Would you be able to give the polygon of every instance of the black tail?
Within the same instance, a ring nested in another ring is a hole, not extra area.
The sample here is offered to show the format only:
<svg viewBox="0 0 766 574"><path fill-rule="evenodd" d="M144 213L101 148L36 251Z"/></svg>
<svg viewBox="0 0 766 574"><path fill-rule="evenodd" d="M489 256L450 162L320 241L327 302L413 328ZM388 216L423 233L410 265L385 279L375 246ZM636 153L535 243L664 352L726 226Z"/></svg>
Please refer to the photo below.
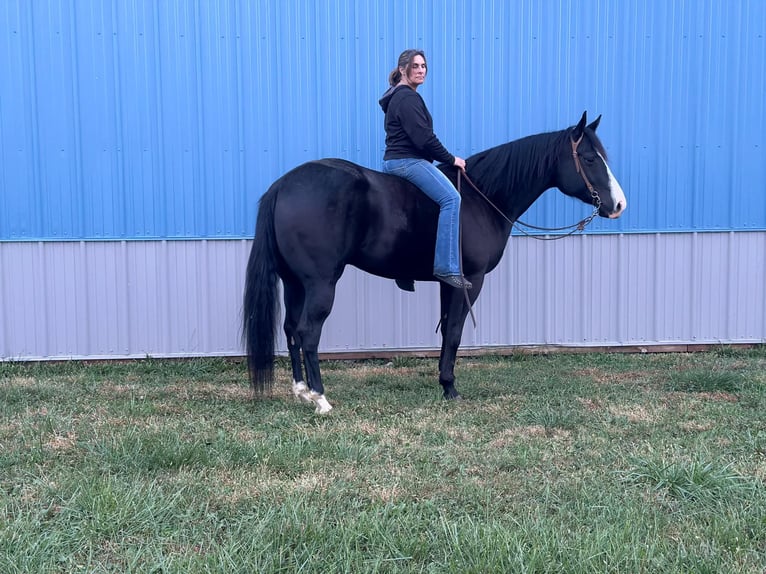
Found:
<svg viewBox="0 0 766 574"><path fill-rule="evenodd" d="M274 208L277 196L276 189L272 188L260 200L254 240L247 266L243 304L243 335L248 361L248 366L252 389L258 393L271 390L273 383L274 355L275 340L279 315L279 303L277 297L277 250L274 225Z"/></svg>

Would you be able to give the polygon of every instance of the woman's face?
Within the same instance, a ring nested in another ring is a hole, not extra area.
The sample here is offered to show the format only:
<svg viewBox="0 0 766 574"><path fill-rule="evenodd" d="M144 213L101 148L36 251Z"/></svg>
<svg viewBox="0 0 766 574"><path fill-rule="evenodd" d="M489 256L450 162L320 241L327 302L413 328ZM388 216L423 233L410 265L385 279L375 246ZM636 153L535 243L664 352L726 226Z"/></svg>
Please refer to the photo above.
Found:
<svg viewBox="0 0 766 574"><path fill-rule="evenodd" d="M408 70L402 70L402 76L406 83L412 88L416 90L418 86L424 83L427 72L427 65L424 58L419 55L415 55L411 61Z"/></svg>

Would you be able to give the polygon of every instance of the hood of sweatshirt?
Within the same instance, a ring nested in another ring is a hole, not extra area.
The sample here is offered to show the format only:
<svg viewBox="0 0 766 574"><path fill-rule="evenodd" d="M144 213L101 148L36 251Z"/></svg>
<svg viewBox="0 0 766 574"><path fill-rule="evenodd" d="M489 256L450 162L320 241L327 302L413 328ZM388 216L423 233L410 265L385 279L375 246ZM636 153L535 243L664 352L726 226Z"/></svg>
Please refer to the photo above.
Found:
<svg viewBox="0 0 766 574"><path fill-rule="evenodd" d="M406 87L402 85L397 85L395 86L391 86L382 96L379 101L380 106L385 114L386 113L390 102L395 91L400 87Z"/></svg>

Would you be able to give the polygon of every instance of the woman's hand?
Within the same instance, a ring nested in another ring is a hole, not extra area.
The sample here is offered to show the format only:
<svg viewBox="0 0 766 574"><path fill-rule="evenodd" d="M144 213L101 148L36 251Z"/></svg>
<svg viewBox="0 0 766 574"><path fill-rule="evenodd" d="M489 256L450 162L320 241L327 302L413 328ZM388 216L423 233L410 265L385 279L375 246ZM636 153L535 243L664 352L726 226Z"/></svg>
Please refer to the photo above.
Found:
<svg viewBox="0 0 766 574"><path fill-rule="evenodd" d="M466 165L465 160L459 157L455 156L454 160L453 165L459 168L460 170L465 171L465 167Z"/></svg>

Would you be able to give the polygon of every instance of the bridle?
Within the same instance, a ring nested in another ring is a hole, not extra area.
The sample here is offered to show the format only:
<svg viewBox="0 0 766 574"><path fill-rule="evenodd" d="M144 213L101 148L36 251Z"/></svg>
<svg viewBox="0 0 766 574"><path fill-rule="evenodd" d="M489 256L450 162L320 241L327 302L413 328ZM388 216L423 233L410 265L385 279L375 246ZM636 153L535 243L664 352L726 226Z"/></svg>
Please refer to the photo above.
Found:
<svg viewBox="0 0 766 574"><path fill-rule="evenodd" d="M513 221L504 213L473 183L464 170L459 169L457 176L457 191L462 194L461 185L462 178L492 207L509 223L521 233L536 240L556 240L565 238L577 232L582 232L591 221L597 217L602 204L597 191L590 181L581 164L578 148L584 136L583 132L576 141L570 136L572 155L577 172L582 178L594 201L595 206L593 212L587 217L575 224L567 226L554 228L539 227L517 220ZM550 232L567 232L553 237L533 235L526 230L532 230Z"/></svg>

